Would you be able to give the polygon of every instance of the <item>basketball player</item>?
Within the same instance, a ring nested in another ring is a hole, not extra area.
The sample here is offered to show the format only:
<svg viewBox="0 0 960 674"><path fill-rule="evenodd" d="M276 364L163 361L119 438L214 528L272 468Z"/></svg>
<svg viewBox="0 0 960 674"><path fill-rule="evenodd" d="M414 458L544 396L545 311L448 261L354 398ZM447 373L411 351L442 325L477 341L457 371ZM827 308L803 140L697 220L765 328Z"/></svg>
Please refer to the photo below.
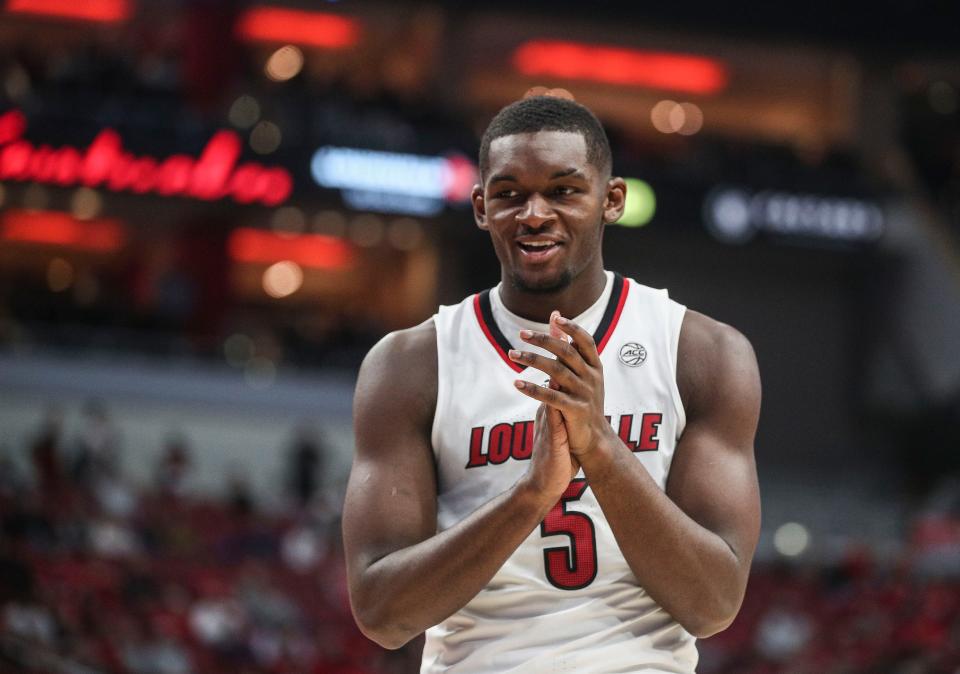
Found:
<svg viewBox="0 0 960 674"><path fill-rule="evenodd" d="M501 284L446 308L420 326L390 334L370 351L360 371L355 400L356 455L346 497L343 526L352 608L362 632L387 648L398 648L426 630L422 672L693 672L698 659L694 642L729 626L741 603L759 528L759 500L753 446L760 401L758 370L750 344L738 331L675 303L667 294L603 269L601 250L603 229L623 214L625 181L612 175L608 138L594 115L578 102L540 95L512 104L499 112L483 135L480 153L481 184L473 189L474 220L489 234L501 266Z"/></svg>

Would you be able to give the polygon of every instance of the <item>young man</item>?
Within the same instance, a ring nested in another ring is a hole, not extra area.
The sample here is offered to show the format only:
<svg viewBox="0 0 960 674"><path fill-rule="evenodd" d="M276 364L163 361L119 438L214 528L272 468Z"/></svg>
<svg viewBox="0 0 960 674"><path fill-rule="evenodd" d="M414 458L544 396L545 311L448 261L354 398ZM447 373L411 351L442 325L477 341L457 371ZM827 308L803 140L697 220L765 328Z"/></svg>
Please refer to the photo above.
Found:
<svg viewBox="0 0 960 674"><path fill-rule="evenodd" d="M611 176L610 147L601 125L589 110L570 100L539 95L507 106L496 116L483 136L480 153L481 184L473 189L476 224L489 233L501 266L501 284L441 311L422 325L389 335L370 351L361 369L355 399L356 454L346 497L343 526L353 612L363 633L387 648L397 648L427 630L422 672L693 672L697 661L694 640L726 628L739 610L759 529L759 498L753 449L760 399L759 376L751 346L739 332L671 301L666 294L604 270L600 248L604 226L621 217L626 191L624 180Z"/></svg>

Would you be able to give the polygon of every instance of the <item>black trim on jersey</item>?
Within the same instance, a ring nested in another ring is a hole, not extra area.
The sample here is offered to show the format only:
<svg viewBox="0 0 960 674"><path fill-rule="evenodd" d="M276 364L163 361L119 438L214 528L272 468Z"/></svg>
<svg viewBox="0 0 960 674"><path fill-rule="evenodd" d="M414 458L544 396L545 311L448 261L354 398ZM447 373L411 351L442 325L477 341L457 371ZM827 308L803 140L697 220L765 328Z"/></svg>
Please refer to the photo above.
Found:
<svg viewBox="0 0 960 674"><path fill-rule="evenodd" d="M622 275L614 271L613 286L612 291L603 315L599 324L593 335L594 342L599 346L603 342L617 315L617 311L627 282ZM510 342L505 337L494 319L490 297L491 289L486 289L478 294L479 306L482 320L494 341L504 355L514 348ZM513 362L514 361L506 361L520 371L525 370L528 366Z"/></svg>

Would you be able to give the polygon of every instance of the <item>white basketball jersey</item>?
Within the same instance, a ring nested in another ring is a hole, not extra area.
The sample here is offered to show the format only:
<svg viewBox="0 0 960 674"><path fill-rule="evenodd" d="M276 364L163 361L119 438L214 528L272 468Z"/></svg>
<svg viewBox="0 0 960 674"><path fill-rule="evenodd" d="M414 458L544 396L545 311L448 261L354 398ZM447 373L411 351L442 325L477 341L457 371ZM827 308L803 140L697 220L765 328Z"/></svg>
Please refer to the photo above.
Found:
<svg viewBox="0 0 960 674"><path fill-rule="evenodd" d="M693 673L698 658L694 638L639 587L581 470L543 522L526 539L479 594L457 613L427 631L421 672L492 673ZM438 355L438 395L432 435L438 478L438 529L446 530L495 496L511 488L528 468L533 442L533 421L539 404L513 387L517 377L543 385L546 374L511 362L505 352L521 343L517 334L505 335L533 325L507 313L493 289L470 297L455 306L442 306L435 318ZM668 298L666 290L655 290L608 272L607 288L595 306L574 320L594 335L603 363L606 413L615 430L660 487L664 489L674 451L686 421L676 382L677 345L685 308Z"/></svg>

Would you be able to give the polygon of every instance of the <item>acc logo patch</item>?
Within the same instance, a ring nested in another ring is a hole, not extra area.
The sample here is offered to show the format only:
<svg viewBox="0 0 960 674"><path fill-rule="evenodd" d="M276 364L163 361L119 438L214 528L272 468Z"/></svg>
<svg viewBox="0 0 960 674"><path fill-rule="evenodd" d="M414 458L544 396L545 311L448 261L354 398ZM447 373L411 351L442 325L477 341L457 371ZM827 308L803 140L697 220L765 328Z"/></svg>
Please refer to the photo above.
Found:
<svg viewBox="0 0 960 674"><path fill-rule="evenodd" d="M648 354L645 347L635 342L627 342L620 348L619 357L621 362L630 367L636 367L644 363Z"/></svg>

